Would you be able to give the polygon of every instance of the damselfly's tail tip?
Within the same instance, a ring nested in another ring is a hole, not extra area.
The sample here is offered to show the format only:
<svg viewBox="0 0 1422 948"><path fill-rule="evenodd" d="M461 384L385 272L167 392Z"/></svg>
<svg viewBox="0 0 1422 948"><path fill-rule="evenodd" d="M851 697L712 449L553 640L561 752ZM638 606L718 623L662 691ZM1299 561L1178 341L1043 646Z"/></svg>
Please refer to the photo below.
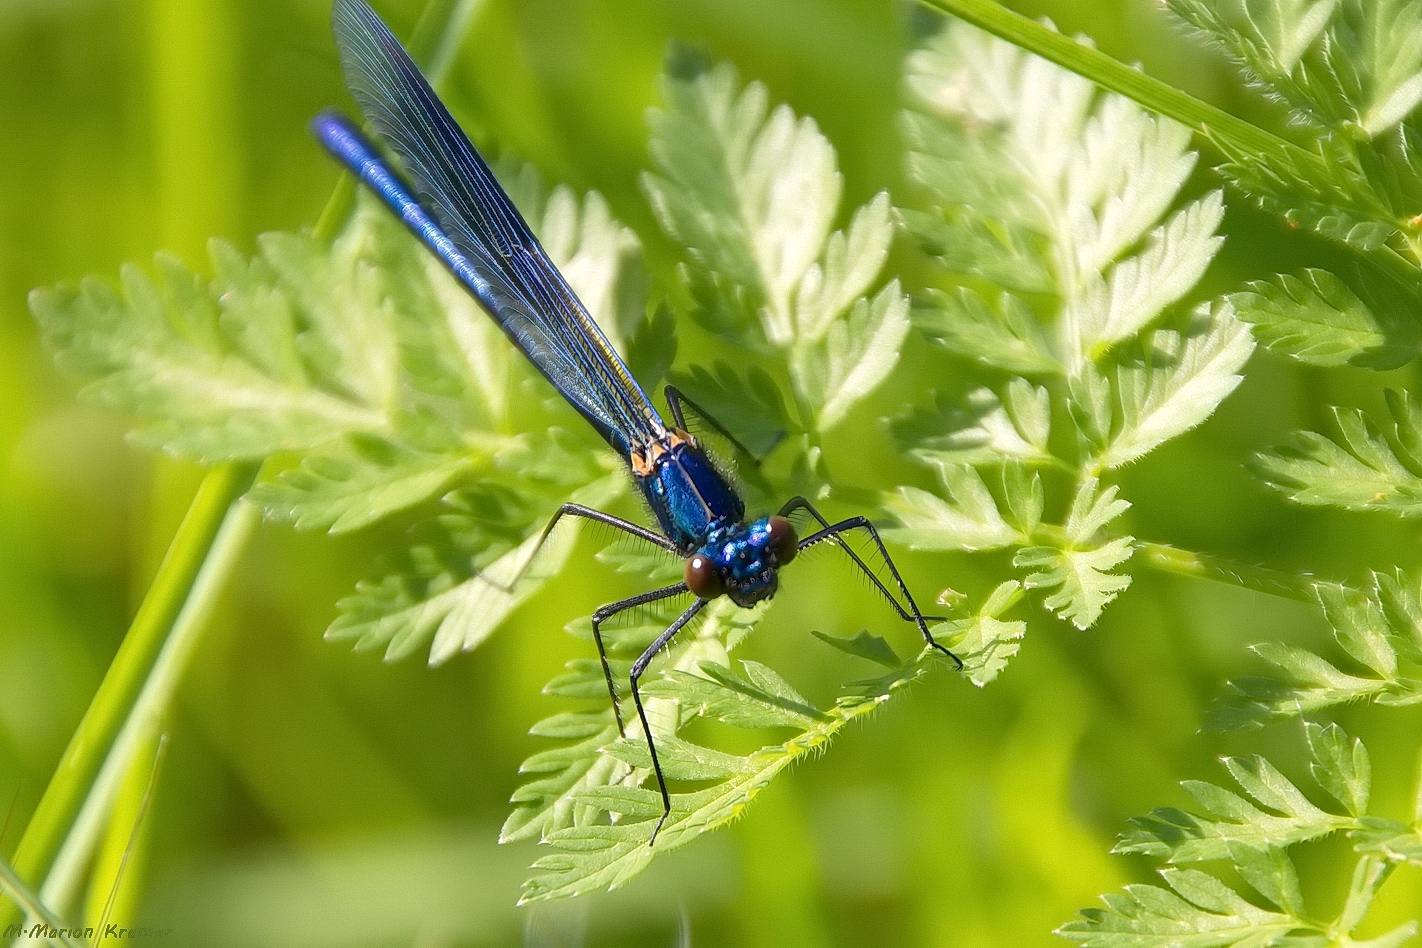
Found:
<svg viewBox="0 0 1422 948"><path fill-rule="evenodd" d="M352 122L341 113L333 109L329 109L321 112L311 119L309 126L316 138L324 143L330 141L335 135L345 132L353 127Z"/></svg>

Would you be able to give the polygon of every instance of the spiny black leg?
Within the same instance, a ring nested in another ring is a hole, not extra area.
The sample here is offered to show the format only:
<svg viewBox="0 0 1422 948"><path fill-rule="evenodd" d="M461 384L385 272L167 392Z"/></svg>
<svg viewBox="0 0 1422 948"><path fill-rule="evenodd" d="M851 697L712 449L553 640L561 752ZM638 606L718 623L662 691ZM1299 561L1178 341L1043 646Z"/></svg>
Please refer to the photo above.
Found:
<svg viewBox="0 0 1422 948"><path fill-rule="evenodd" d="M639 692L638 683L640 677L652 660L684 626L708 604L708 600L697 599L653 642L633 664L629 678L631 692L641 725L643 729L659 791L663 801L664 811L653 830L648 845L652 845L670 813L670 796L660 765L652 733Z"/></svg>
<svg viewBox="0 0 1422 948"><path fill-rule="evenodd" d="M625 737L625 728L619 705L619 701L600 629L601 624L610 618L628 609L686 593L688 589L685 583L678 583L673 585L639 594L620 601L602 606L593 613L591 621L593 634L607 685L620 736Z"/></svg>
<svg viewBox="0 0 1422 948"><path fill-rule="evenodd" d="M819 524L821 529L817 535L821 540L828 539L846 554L865 574L905 621L916 621L917 611L915 606L912 612L904 607L878 576L853 549L837 537L838 531L830 531L831 524L804 496L797 496L786 502L780 509L779 516L787 517L797 509L806 510ZM878 542L877 533L870 527L871 534L878 545L880 553L897 580L898 575L882 544ZM899 584L912 607L913 601L900 579ZM809 543L802 540L798 549L804 549Z"/></svg>
<svg viewBox="0 0 1422 948"><path fill-rule="evenodd" d="M801 540L796 549L803 550L817 543L829 540L836 543L865 573L895 608L903 619L914 622L928 645L951 659L960 671L963 666L962 660L933 637L921 612L880 538L876 529L866 518L859 516L830 525L804 497L795 497L781 509L782 517L794 509L805 509L822 525L822 529ZM840 540L840 535L851 530L862 530L867 532L909 606L907 610L859 556Z"/></svg>
<svg viewBox="0 0 1422 948"><path fill-rule="evenodd" d="M853 560L869 578L905 621L915 621L915 615L904 608L888 588L879 580L877 575L863 561L852 548L837 539L833 539L837 547ZM830 522L803 496L796 496L784 504L779 512L780 516L787 517L795 510L804 510L817 521L822 529L830 528ZM893 565L875 531L874 538L879 547L879 551L892 571ZM923 620L943 621L944 617L924 615ZM912 599L904 588L905 594L912 606ZM900 587L904 585L900 579Z"/></svg>
<svg viewBox="0 0 1422 948"><path fill-rule="evenodd" d="M672 385L666 385L664 393L674 421L677 427L688 431L682 406L685 402L714 430L725 439L744 457L756 465L760 465L760 459L753 453L707 411Z"/></svg>
<svg viewBox="0 0 1422 948"><path fill-rule="evenodd" d="M661 534L639 525L596 509L573 503L564 503L557 510L546 525L532 551L508 585L508 590L516 586L555 527L564 516L575 516L616 528L655 545L674 554L678 552L674 544Z"/></svg>

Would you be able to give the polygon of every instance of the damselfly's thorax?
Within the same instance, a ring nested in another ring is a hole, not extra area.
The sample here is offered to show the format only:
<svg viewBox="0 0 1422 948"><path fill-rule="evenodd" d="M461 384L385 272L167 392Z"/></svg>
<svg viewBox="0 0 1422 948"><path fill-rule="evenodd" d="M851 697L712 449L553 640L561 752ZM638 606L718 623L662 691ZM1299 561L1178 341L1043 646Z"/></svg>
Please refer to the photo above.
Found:
<svg viewBox="0 0 1422 948"><path fill-rule="evenodd" d="M667 428L661 436L629 450L628 460L634 479L663 532L675 545L679 555L689 556L704 545L713 527L723 524L740 524L745 518L744 504L723 473L690 434L677 428Z"/></svg>
<svg viewBox="0 0 1422 948"><path fill-rule="evenodd" d="M629 464L636 481L665 535L675 542L679 553L688 558L685 579L688 589L703 600L726 594L740 606L749 606L773 595L777 587L777 569L795 555L796 533L783 517L767 517L746 525L744 503L718 467L689 433L672 427L664 436L629 452Z"/></svg>

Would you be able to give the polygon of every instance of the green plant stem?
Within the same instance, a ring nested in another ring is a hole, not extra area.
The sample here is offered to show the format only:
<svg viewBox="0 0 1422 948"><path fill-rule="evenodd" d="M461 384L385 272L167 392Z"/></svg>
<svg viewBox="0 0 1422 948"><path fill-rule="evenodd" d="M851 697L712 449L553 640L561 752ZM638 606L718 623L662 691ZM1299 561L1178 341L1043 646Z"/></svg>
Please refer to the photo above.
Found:
<svg viewBox="0 0 1422 948"><path fill-rule="evenodd" d="M6 896L22 909L28 918L35 919L57 930L66 929L66 923L51 911L40 899L15 873L9 863L0 859L0 893ZM83 943L65 934L51 940L67 948L85 948ZM6 928L12 923L6 921Z"/></svg>
<svg viewBox="0 0 1422 948"><path fill-rule="evenodd" d="M1185 550L1170 545L1146 541L1137 542L1137 551L1146 564L1162 572L1220 582L1272 595L1308 602L1315 601L1314 590L1317 582L1314 578L1240 563L1214 556Z"/></svg>
<svg viewBox="0 0 1422 948"><path fill-rule="evenodd" d="M227 464L211 470L204 479L115 657L64 753L22 837L12 863L21 880L37 880L45 877L105 758L132 711L179 615L186 609L204 565L233 504L250 486L258 469L254 463ZM16 921L16 905L0 905L0 928Z"/></svg>
<svg viewBox="0 0 1422 948"><path fill-rule="evenodd" d="M1001 6L996 0L918 0L922 5L941 13L951 15L1082 76L1109 91L1123 95L1155 113L1187 126L1219 148L1228 157L1237 161L1261 160L1270 164L1302 169L1310 180L1329 180L1332 175L1320 156L1285 139L1185 93L1045 25ZM1410 286L1418 280L1418 266L1391 245L1367 256Z"/></svg>
<svg viewBox="0 0 1422 948"><path fill-rule="evenodd" d="M191 585L162 642L161 649L143 678L141 689L127 713L103 765L94 776L85 799L51 865L39 894L47 906L66 914L75 897L125 781L140 757L152 755L164 716L223 589L260 517L257 507L242 501L240 491L223 510L219 526L205 553ZM122 827L121 832L127 837L132 827Z"/></svg>
<svg viewBox="0 0 1422 948"><path fill-rule="evenodd" d="M145 734L143 746L133 753L112 808L113 816L108 822L105 845L95 860L94 877L90 887L91 900L86 917L93 921L95 931L91 943L95 948L104 941L108 928L116 914L132 915L139 887L128 883L133 877L125 872L131 861L142 860L142 841L148 837L145 824L166 755L169 734L156 726L171 697L171 690L154 721L154 727L144 729L157 733ZM55 873L51 872L47 886L54 881ZM41 893L47 904L57 904Z"/></svg>
<svg viewBox="0 0 1422 948"><path fill-rule="evenodd" d="M1258 155L1271 153L1307 167L1318 167L1320 176L1326 174L1318 157L1283 138L1217 108L1029 18L1001 6L996 0L919 0L923 5L963 20L1088 79L1106 89L1128 97L1149 110L1175 120L1223 146L1228 152Z"/></svg>

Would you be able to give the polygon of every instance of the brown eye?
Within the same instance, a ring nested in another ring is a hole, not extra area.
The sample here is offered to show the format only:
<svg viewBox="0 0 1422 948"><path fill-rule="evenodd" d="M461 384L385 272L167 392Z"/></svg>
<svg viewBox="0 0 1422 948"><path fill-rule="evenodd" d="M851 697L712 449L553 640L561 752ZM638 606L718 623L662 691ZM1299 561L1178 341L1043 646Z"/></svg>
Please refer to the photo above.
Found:
<svg viewBox="0 0 1422 948"><path fill-rule="evenodd" d="M777 516L771 516L768 521L769 548L774 554L779 565L783 565L793 560L797 552L798 537L793 526L787 519Z"/></svg>
<svg viewBox="0 0 1422 948"><path fill-rule="evenodd" d="M716 598L725 593L724 580L709 558L701 554L696 554L686 561L684 581L691 592L701 599L708 600Z"/></svg>

